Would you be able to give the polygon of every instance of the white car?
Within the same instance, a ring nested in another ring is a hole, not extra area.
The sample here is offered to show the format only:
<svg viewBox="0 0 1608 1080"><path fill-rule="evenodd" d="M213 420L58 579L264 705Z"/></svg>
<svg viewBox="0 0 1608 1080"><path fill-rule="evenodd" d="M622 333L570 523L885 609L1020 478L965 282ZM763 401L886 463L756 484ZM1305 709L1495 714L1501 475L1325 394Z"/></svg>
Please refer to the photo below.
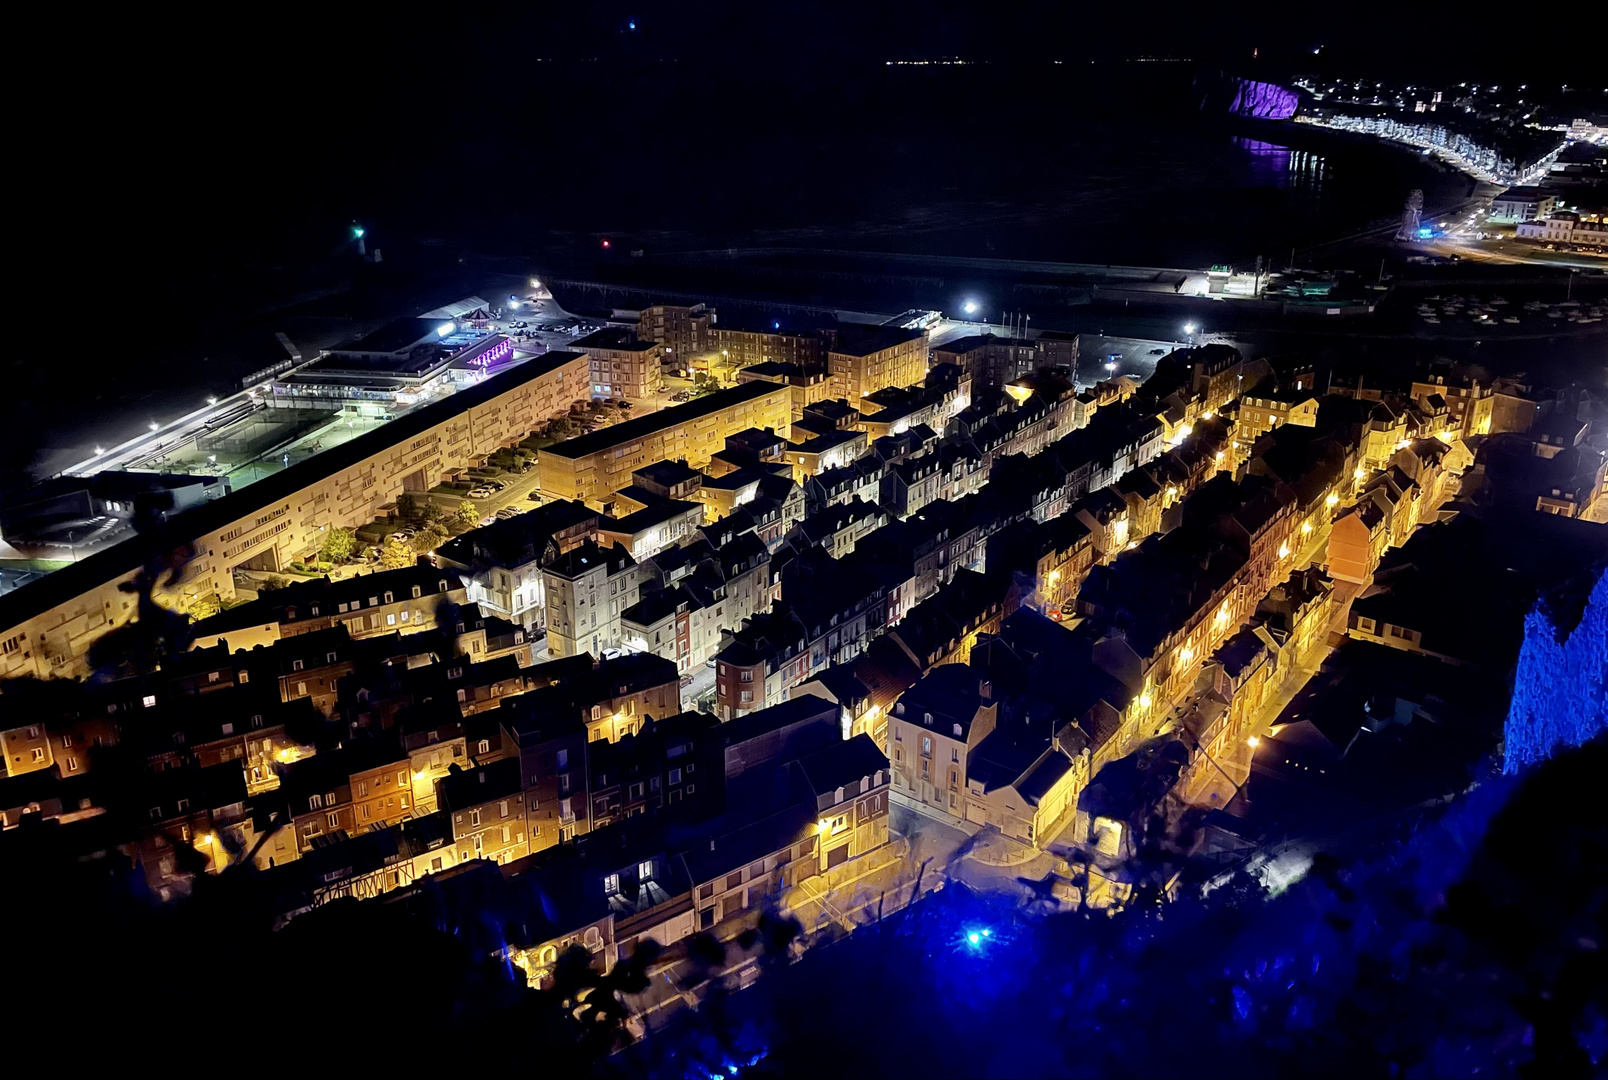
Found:
<svg viewBox="0 0 1608 1080"><path fill-rule="evenodd" d="M484 527L494 524L498 519L496 515L487 515L480 520L479 526Z"/></svg>

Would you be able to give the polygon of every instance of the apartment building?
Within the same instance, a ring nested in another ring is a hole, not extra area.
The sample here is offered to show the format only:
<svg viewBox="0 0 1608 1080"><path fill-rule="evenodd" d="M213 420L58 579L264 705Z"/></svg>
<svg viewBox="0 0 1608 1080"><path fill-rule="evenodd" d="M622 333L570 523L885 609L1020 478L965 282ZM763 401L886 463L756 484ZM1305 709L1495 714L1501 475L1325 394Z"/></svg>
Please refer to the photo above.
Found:
<svg viewBox="0 0 1608 1080"><path fill-rule="evenodd" d="M539 450L538 459L540 491L550 499L573 499L597 508L612 493L630 485L633 471L662 460L683 461L696 468L724 449L727 437L750 428L767 428L786 436L792 423L789 388L766 382L754 382L722 390L687 403L642 416Z"/></svg>
<svg viewBox="0 0 1608 1080"><path fill-rule="evenodd" d="M885 387L905 387L922 383L929 367L926 331L882 326L860 326L844 325L824 333L828 341L827 365L832 385L832 397L845 399L852 404Z"/></svg>
<svg viewBox="0 0 1608 1080"><path fill-rule="evenodd" d="M604 327L575 342L575 348L588 354L592 396L599 399L606 398L641 401L650 399L662 385L661 359L664 349L657 341L639 339L631 329L617 327Z"/></svg>
<svg viewBox="0 0 1608 1080"><path fill-rule="evenodd" d="M740 369L735 378L739 385L749 382L764 381L786 386L791 390L792 418L795 423L804 416L805 409L831 398L832 383L824 367L806 368L794 363L778 361L766 361Z"/></svg>
<svg viewBox="0 0 1608 1080"><path fill-rule="evenodd" d="M693 360L717 349L713 330L717 314L705 304L688 305L654 304L641 310L636 336L662 345L662 365L686 377L691 376Z"/></svg>
<svg viewBox="0 0 1608 1080"><path fill-rule="evenodd" d="M640 587L648 572L618 543L604 549L591 540L558 556L542 570L547 604L546 616L548 652L552 657L566 657L585 652L602 657L605 650L618 648L621 641L620 614L640 601Z"/></svg>
<svg viewBox="0 0 1608 1080"><path fill-rule="evenodd" d="M483 858L502 864L529 854L531 848L526 809L528 796L521 784L520 761L516 758L506 758L500 761L452 773L437 783L437 802L450 823L452 839L459 863L470 859Z"/></svg>
<svg viewBox="0 0 1608 1080"><path fill-rule="evenodd" d="M467 600L481 606L486 613L505 618L531 631L545 627L546 596L542 573L545 566L587 540L597 540L601 513L580 503L562 499L548 502L533 510L465 533L442 544L435 557L443 566L458 570L465 580Z"/></svg>
<svg viewBox="0 0 1608 1080"><path fill-rule="evenodd" d="M755 320L745 321L730 318L724 323L717 321L713 331L715 344L710 363L724 370L738 371L764 363L782 363L807 371L822 370L826 365L826 342L821 331L812 326L798 327L783 327L779 320Z"/></svg>
<svg viewBox="0 0 1608 1080"><path fill-rule="evenodd" d="M585 355L559 350L500 372L446 398L416 409L376 429L221 498L171 517L160 529L142 533L0 597L0 676L78 677L88 673L85 657L92 642L134 616L135 593L127 589L148 565L179 563L183 574L161 575L155 594L160 603L181 611L235 597L234 570L240 568L275 571L316 550L328 528L367 525L403 492L425 492L454 471L476 464L492 451L517 442L537 424L590 397Z"/></svg>

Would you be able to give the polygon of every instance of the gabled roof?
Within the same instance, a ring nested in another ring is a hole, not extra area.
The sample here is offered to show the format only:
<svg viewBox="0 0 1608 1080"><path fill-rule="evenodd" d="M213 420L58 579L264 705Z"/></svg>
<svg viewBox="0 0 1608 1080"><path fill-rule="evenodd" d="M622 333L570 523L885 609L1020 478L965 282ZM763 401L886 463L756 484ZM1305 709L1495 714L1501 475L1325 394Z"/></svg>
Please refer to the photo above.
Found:
<svg viewBox="0 0 1608 1080"><path fill-rule="evenodd" d="M825 749L798 759L798 765L810 786L818 797L852 785L857 793L860 781L881 772L886 776L889 764L886 756L869 734L863 732L848 740L838 742Z"/></svg>
<svg viewBox="0 0 1608 1080"><path fill-rule="evenodd" d="M492 763L452 773L437 783L438 800L444 811L451 812L514 796L522 791L520 761L518 757L508 757Z"/></svg>

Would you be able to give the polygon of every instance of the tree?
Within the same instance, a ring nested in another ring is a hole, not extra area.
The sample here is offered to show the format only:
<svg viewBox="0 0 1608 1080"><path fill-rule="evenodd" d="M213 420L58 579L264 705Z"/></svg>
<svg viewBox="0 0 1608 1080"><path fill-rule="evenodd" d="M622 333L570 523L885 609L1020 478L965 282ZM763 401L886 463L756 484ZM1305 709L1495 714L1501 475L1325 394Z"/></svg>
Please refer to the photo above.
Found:
<svg viewBox="0 0 1608 1080"><path fill-rule="evenodd" d="M405 520L412 521L416 520L422 515L422 509L416 496L407 493L403 493L397 497L396 505L398 514Z"/></svg>
<svg viewBox="0 0 1608 1080"><path fill-rule="evenodd" d="M383 567L390 569L395 569L413 565L415 561L414 551L406 543L392 536L387 538L380 551L380 561Z"/></svg>
<svg viewBox="0 0 1608 1080"><path fill-rule="evenodd" d="M713 394L721 388L720 379L703 372L697 372L693 378L693 386L689 392L690 398L694 399Z"/></svg>
<svg viewBox="0 0 1608 1080"><path fill-rule="evenodd" d="M330 562L343 563L350 558L356 548L356 541L353 530L338 527L328 530L320 549L321 555Z"/></svg>
<svg viewBox="0 0 1608 1080"><path fill-rule="evenodd" d="M549 438L560 441L571 437L577 433L577 424L567 416L563 416L550 421L546 428L545 434Z"/></svg>
<svg viewBox="0 0 1608 1080"><path fill-rule="evenodd" d="M471 525L477 524L479 518L479 511L472 502L465 501L460 503L456 512L456 516L459 521Z"/></svg>
<svg viewBox="0 0 1608 1080"><path fill-rule="evenodd" d="M412 552L416 555L426 555L433 551L449 535L446 529L439 523L431 522L423 527L417 535L410 542Z"/></svg>

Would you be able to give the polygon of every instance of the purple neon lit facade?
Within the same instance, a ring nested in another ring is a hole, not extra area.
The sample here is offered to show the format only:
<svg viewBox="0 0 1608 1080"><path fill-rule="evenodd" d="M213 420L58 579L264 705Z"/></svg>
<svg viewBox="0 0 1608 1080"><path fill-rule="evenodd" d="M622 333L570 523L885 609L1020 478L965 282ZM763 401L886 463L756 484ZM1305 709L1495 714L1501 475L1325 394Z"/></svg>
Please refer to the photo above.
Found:
<svg viewBox="0 0 1608 1080"><path fill-rule="evenodd" d="M514 351L512 340L497 334L469 350L459 359L462 363L484 368L488 368L512 358Z"/></svg>

